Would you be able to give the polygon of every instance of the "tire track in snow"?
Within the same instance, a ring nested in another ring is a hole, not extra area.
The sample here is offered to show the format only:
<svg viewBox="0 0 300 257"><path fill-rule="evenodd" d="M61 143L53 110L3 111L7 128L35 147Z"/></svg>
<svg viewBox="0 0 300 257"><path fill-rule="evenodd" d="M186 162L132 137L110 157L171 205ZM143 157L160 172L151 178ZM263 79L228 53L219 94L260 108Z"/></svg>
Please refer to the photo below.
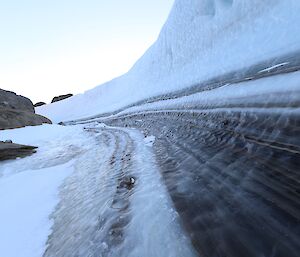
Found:
<svg viewBox="0 0 300 257"><path fill-rule="evenodd" d="M155 113L141 114L133 114L119 119L109 118L104 121L114 126L136 127L156 137L154 146L157 158L165 183L195 248L201 256L246 256L297 256L300 250L298 243L300 239L299 227L300 219L300 176L299 172L300 160L299 152L300 142L297 136L300 132L300 116L296 113L269 113L250 111L234 111L229 109L224 111L207 112L203 110L199 112L161 111Z"/></svg>
<svg viewBox="0 0 300 257"><path fill-rule="evenodd" d="M53 215L54 221L53 231L48 240L48 247L43 257L58 256L115 256L111 253L118 250L124 239L124 228L130 220L130 190L121 190L119 187L120 183L131 171L130 159L127 157L133 152L133 144L130 138L122 131L104 130L98 129L93 131L89 129L89 133L95 133L97 142L93 149L77 161L75 173L65 182L61 192L61 201Z"/></svg>
<svg viewBox="0 0 300 257"><path fill-rule="evenodd" d="M49 237L44 257L106 256L149 257L154 257L161 253L167 257L173 257L177 252L182 256L196 256L180 227L171 203L163 186L158 178L159 174L151 160L151 153L146 149L141 135L137 132L129 132L121 129L109 128L95 128L91 126L85 130L95 136L96 144L76 161L75 172L65 181L60 193L61 200L52 216L54 222L51 235ZM166 221L161 229L155 217ZM153 227L162 232L157 235L151 235ZM134 178L136 182L133 186L128 184L128 178Z"/></svg>

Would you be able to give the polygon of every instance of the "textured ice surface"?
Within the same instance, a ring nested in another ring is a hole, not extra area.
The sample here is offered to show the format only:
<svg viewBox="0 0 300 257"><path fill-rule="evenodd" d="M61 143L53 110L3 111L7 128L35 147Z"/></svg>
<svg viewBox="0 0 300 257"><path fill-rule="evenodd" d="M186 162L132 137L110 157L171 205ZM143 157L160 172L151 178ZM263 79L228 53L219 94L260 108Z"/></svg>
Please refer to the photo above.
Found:
<svg viewBox="0 0 300 257"><path fill-rule="evenodd" d="M38 146L37 153L29 157L12 161L0 162L0 255L7 257L38 257L42 255L46 247L47 238L51 231L52 221L49 216L53 211L59 200L59 187L67 176L71 174L73 170L73 164L72 159L79 155L84 149L84 142L88 142L88 138L80 133L81 129L73 127L68 128L52 125L43 125L45 126L32 127L3 131L1 131L1 138L10 138L15 142L34 145Z"/></svg>
<svg viewBox="0 0 300 257"><path fill-rule="evenodd" d="M127 256L136 257L145 256L150 257L159 256L172 257L177 255L184 256L196 256L191 243L181 226L178 215L165 187L151 149L146 145L153 143L154 137L150 136L144 142L144 135L136 130L117 129L96 123L91 123L86 126L69 126L45 125L4 131L1 136L11 138L14 142L38 145L37 153L27 158L0 163L0 255L5 257L74 256ZM125 182L131 177L135 180L133 187L127 187Z"/></svg>

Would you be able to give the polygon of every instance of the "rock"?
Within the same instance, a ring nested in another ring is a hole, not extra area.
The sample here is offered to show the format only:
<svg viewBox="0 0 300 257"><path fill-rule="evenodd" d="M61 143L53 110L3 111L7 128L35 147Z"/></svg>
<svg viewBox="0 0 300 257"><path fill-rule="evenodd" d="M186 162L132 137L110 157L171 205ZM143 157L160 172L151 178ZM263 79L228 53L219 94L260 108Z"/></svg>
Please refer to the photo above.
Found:
<svg viewBox="0 0 300 257"><path fill-rule="evenodd" d="M23 157L28 156L36 152L36 150L34 150L38 147L33 146L21 145L12 143L0 142L0 161L8 160L11 159L15 159L19 157Z"/></svg>
<svg viewBox="0 0 300 257"><path fill-rule="evenodd" d="M62 95L54 97L51 102L52 103L66 99L73 96L73 94L65 94L67 95Z"/></svg>
<svg viewBox="0 0 300 257"><path fill-rule="evenodd" d="M35 114L34 107L31 101L27 97L20 96L13 92L7 91L0 89L0 130L7 129L17 128L27 126L40 125L44 123L48 123L52 124L50 120L40 115Z"/></svg>
<svg viewBox="0 0 300 257"><path fill-rule="evenodd" d="M34 104L34 107L38 107L46 104L45 102L36 102L38 103Z"/></svg>
<svg viewBox="0 0 300 257"><path fill-rule="evenodd" d="M52 122L48 119L47 118L40 115L25 111L11 109L5 108L0 108L0 130L7 129L18 128L26 126L42 125L40 124L46 123L51 124Z"/></svg>
<svg viewBox="0 0 300 257"><path fill-rule="evenodd" d="M26 111L33 113L35 113L34 107L30 99L27 98L16 94L16 93L9 91L7 91L0 89L0 108L6 108L19 110Z"/></svg>

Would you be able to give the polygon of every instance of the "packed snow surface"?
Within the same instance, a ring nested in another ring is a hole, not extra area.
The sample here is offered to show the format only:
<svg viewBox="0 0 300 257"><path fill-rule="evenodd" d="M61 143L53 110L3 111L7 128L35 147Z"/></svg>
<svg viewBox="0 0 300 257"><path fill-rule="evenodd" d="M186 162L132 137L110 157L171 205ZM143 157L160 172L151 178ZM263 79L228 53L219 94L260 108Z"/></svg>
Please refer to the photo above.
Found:
<svg viewBox="0 0 300 257"><path fill-rule="evenodd" d="M51 223L49 216L58 202L58 188L64 178L73 170L67 162L67 164L36 170L29 170L6 177L0 179L0 201L1 205L0 210L0 238L0 250L1 256L10 257L15 257L19 256L26 257L41 257L45 249L47 237L50 233Z"/></svg>
<svg viewBox="0 0 300 257"><path fill-rule="evenodd" d="M147 146L153 146L155 140L155 136L148 136L144 138L144 141Z"/></svg>
<svg viewBox="0 0 300 257"><path fill-rule="evenodd" d="M185 88L200 82L231 71L245 68L273 57L277 57L294 51L299 50L300 40L299 26L300 22L300 1L296 0L254 0L250 1L238 0L176 0L169 16L157 40L135 64L128 73L111 81L86 92L63 101L37 108L37 112L50 118L55 122L76 119L113 111L146 98Z"/></svg>
<svg viewBox="0 0 300 257"><path fill-rule="evenodd" d="M65 127L54 125L44 125L36 127L29 127L11 130L1 131L0 140L10 139L14 142L18 143L39 146L37 153L29 157L12 161L1 162L0 169L0 255L7 257L37 257L42 255L46 247L47 238L51 231L52 221L49 216L53 212L55 207L59 201L59 187L63 182L65 178L73 172L73 159L84 150L84 143L89 140L83 134L81 128L75 127Z"/></svg>
<svg viewBox="0 0 300 257"><path fill-rule="evenodd" d="M145 137L139 130L113 128L103 124L91 123L87 126L69 126L47 125L2 131L0 136L0 140L11 139L13 142L38 146L37 153L25 158L1 162L0 167L0 255L7 257L73 256L90 254L101 251L96 247L102 247L104 252L108 249L113 256L123 256L120 249L128 256L136 257L143 256L174 256L178 254L182 256L196 256L190 241L183 231L180 224L178 214L173 205L163 182L150 146L154 140L153 136ZM129 200L130 211L122 213L117 206L112 205L114 199L118 199L122 204L122 194L118 195L116 190L120 176L128 176L134 171L134 189ZM113 247L110 242L111 235L104 231L119 223L124 217L130 221L123 230L125 240L120 247ZM104 222L100 231L98 227L100 217ZM131 156L124 166L123 159Z"/></svg>

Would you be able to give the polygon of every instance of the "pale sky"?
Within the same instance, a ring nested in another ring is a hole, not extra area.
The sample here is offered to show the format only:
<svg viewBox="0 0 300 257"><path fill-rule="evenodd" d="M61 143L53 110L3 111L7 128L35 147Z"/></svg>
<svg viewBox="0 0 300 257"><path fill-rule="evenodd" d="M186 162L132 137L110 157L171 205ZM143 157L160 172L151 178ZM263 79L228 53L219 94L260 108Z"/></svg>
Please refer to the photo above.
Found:
<svg viewBox="0 0 300 257"><path fill-rule="evenodd" d="M0 88L13 91L30 98L33 102L42 101L49 102L55 95L70 93L81 93L127 72L137 60L156 39L171 9L174 0L26 0L0 0Z"/></svg>

